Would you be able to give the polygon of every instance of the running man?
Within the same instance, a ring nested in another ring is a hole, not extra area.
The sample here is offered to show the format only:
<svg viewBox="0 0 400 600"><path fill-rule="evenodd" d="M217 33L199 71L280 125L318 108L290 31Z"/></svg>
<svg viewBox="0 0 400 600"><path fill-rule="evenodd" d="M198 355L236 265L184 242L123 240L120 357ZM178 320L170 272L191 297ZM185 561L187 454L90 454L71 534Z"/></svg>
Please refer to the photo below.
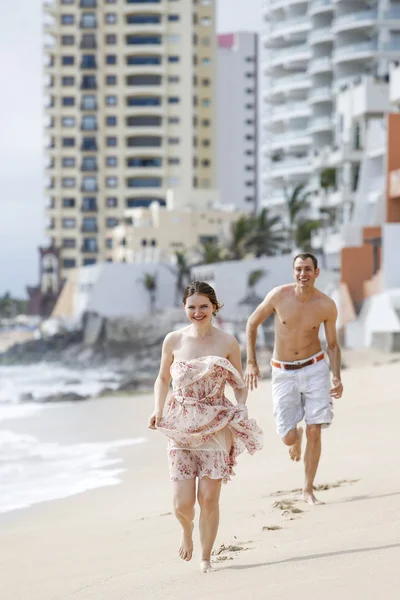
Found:
<svg viewBox="0 0 400 600"><path fill-rule="evenodd" d="M339 399L343 392L340 370L341 354L336 332L337 308L333 300L314 287L320 271L316 257L309 253L302 253L295 257L293 265L294 284L289 284L274 288L249 318L246 331L247 339L247 364L245 380L249 390L256 388L260 374L256 354L256 339L259 325L273 313L275 314L275 344L272 362L272 384L273 410L278 434L289 448L290 459L300 462L303 429L297 425L305 418L307 443L304 455L305 475L303 499L310 504L323 504L315 497L313 485L321 453L321 428L330 426L333 418L333 399ZM332 374L332 386L329 380L329 369L319 338L319 328L324 323L327 348Z"/></svg>

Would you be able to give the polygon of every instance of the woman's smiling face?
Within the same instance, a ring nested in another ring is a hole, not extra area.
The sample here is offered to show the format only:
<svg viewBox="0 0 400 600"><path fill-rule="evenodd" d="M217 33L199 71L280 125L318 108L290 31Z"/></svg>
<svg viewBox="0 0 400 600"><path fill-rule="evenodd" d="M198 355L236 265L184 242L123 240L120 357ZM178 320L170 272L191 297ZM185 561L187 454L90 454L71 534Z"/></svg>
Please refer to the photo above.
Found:
<svg viewBox="0 0 400 600"><path fill-rule="evenodd" d="M212 320L213 313L216 309L216 306L213 305L207 296L198 293L194 293L193 295L189 296L186 300L184 308L185 308L186 315L189 321L195 325L204 324Z"/></svg>

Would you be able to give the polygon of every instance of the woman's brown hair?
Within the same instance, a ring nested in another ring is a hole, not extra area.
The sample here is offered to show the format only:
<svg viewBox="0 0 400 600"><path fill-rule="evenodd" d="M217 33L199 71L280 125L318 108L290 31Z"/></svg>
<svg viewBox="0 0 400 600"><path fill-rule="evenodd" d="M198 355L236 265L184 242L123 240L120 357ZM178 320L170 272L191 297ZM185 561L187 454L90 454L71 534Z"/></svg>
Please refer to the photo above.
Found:
<svg viewBox="0 0 400 600"><path fill-rule="evenodd" d="M196 293L200 294L207 297L215 308L212 315L216 316L223 305L218 302L215 291L210 285L205 282L199 281L193 281L185 288L183 296L183 304L185 304L188 297Z"/></svg>

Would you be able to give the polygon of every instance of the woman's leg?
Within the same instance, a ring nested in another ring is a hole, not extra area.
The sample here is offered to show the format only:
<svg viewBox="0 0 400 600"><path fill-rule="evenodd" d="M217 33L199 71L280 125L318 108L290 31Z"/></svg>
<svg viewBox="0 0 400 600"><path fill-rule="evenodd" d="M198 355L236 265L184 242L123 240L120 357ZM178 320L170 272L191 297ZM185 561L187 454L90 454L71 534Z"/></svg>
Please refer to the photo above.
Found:
<svg viewBox="0 0 400 600"><path fill-rule="evenodd" d="M199 525L200 533L200 538L202 550L201 561L201 570L205 572L211 569L210 560L212 548L217 534L219 522L219 502L222 479L214 480L207 477L204 477L199 480L198 487L198 501L201 508Z"/></svg>
<svg viewBox="0 0 400 600"><path fill-rule="evenodd" d="M194 509L196 498L196 491L195 478L172 482L173 494L173 502L175 514L181 524L183 529L179 554L182 559L187 561L191 560L193 551L193 544L192 535L193 531Z"/></svg>

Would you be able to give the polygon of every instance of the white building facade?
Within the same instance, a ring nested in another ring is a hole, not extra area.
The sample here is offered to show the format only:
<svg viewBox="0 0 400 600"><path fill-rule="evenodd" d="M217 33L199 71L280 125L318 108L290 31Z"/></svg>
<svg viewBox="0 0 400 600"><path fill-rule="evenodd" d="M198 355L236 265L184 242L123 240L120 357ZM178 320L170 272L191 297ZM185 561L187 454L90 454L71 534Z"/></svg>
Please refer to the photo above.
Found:
<svg viewBox="0 0 400 600"><path fill-rule="evenodd" d="M265 29L263 36L263 167L263 187L262 204L284 214L285 208L284 190L302 182L311 189L317 189L320 172L327 168L326 156L338 151L348 151L350 147L343 135L343 124L338 113L337 95L369 75L376 81L384 82L389 75L390 62L400 57L400 2L391 0L266 0L264 9ZM372 105L364 109L372 112Z"/></svg>
<svg viewBox="0 0 400 600"><path fill-rule="evenodd" d="M259 38L258 34L249 32L237 32L218 35L217 74L216 86L217 104L217 119L216 123L218 184L221 202L234 205L237 210L252 212L256 211L258 196L258 131L259 127L258 114L258 42Z"/></svg>
<svg viewBox="0 0 400 600"><path fill-rule="evenodd" d="M127 208L148 206L155 201L165 205L168 190L214 189L216 176L215 143L212 126L215 121L215 2L210 0L101 0L44 0L45 101L47 232L53 245L62 249L62 277L66 277L68 269L112 259L112 232Z"/></svg>

